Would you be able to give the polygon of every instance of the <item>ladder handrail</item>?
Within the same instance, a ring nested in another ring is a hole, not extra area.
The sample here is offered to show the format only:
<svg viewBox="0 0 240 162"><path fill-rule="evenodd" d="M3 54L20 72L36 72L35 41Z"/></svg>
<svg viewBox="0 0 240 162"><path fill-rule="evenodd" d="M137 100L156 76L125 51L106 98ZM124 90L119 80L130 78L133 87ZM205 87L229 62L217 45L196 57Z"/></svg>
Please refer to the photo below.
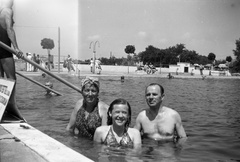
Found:
<svg viewBox="0 0 240 162"><path fill-rule="evenodd" d="M53 77L66 85L75 90L79 92L80 93L82 93L81 89L80 89L71 83L56 75L47 70L38 64L34 62L31 60L30 60L24 56L21 56L20 58L29 63L35 66L49 75ZM0 40L0 46L5 49L14 54L18 56L18 53L13 49L2 42Z"/></svg>
<svg viewBox="0 0 240 162"><path fill-rule="evenodd" d="M17 74L26 79L44 88L51 91L56 94L61 96L61 93L58 92L54 90L53 89L46 86L28 77L16 71L16 75Z"/></svg>

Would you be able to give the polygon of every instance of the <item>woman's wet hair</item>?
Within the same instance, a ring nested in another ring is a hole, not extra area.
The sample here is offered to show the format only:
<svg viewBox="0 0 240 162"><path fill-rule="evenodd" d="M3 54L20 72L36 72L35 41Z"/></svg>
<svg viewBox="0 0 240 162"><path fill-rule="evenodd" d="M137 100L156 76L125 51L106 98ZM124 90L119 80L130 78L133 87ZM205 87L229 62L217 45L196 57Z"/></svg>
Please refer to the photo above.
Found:
<svg viewBox="0 0 240 162"><path fill-rule="evenodd" d="M131 108L130 104L124 99L120 98L119 99L115 99L110 105L107 113L107 125L112 125L112 116L109 115L112 113L114 105L120 105L118 104L127 105L128 107L128 118L126 123L125 124L126 131L129 126L131 122Z"/></svg>

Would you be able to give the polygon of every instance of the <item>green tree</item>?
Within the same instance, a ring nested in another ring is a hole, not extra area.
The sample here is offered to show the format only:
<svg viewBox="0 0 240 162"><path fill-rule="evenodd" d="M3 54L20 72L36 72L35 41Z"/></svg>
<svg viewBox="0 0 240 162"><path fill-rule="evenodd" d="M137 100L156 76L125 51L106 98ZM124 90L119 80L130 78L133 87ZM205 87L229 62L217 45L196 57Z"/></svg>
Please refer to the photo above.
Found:
<svg viewBox="0 0 240 162"><path fill-rule="evenodd" d="M51 50L55 47L54 42L52 39L48 38L45 38L41 40L41 45L43 49L47 49L48 53L48 68L50 71L50 61L51 63L50 58L51 54L50 56L50 50Z"/></svg>
<svg viewBox="0 0 240 162"><path fill-rule="evenodd" d="M216 55L214 53L209 53L208 58L212 63L215 59L216 57Z"/></svg>
<svg viewBox="0 0 240 162"><path fill-rule="evenodd" d="M240 72L240 37L237 41L236 39L235 45L236 43L236 48L237 49L233 50L234 56L236 56L236 60L233 62L231 70L233 72Z"/></svg>
<svg viewBox="0 0 240 162"><path fill-rule="evenodd" d="M128 55L127 59L128 57L128 74L129 72L129 60L131 59L130 54L134 54L135 52L135 46L131 45L127 45L125 49L125 53L129 54Z"/></svg>
<svg viewBox="0 0 240 162"><path fill-rule="evenodd" d="M216 57L217 56L213 53L209 53L208 58L209 62L210 60L212 64L213 64L214 61ZM213 65L211 67L211 69L213 69Z"/></svg>
<svg viewBox="0 0 240 162"><path fill-rule="evenodd" d="M177 44L175 47L175 51L177 55L180 55L184 52L185 46L184 44Z"/></svg>
<svg viewBox="0 0 240 162"><path fill-rule="evenodd" d="M53 50L52 49L56 46L54 46L54 41L52 39L48 38L45 38L41 40L41 45L43 49Z"/></svg>
<svg viewBox="0 0 240 162"><path fill-rule="evenodd" d="M135 46L131 45L127 45L125 49L125 53L130 54L134 54L135 52Z"/></svg>
<svg viewBox="0 0 240 162"><path fill-rule="evenodd" d="M232 57L231 56L227 56L226 59L226 61L231 62L232 61Z"/></svg>
<svg viewBox="0 0 240 162"><path fill-rule="evenodd" d="M237 41L236 39L235 45L236 43L236 48L237 49L233 50L234 55L236 56L236 60L239 61L240 61L240 37Z"/></svg>

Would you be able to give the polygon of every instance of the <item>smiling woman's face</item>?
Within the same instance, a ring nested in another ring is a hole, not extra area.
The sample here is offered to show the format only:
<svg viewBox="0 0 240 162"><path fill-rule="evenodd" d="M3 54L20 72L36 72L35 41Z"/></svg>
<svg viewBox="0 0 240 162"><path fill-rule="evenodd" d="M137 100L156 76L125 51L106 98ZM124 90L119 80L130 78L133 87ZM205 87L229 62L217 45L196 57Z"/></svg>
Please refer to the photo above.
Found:
<svg viewBox="0 0 240 162"><path fill-rule="evenodd" d="M129 116L128 105L124 104L117 104L113 106L113 109L111 114L112 116L113 124L115 124L119 126L124 126L127 121Z"/></svg>

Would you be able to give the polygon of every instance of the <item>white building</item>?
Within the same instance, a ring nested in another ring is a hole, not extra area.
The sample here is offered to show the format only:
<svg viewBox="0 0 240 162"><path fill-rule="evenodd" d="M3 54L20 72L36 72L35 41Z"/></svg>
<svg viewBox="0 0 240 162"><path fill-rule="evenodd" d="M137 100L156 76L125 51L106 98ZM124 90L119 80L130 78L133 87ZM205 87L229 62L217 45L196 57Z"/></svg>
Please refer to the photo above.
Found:
<svg viewBox="0 0 240 162"><path fill-rule="evenodd" d="M196 66L189 64L191 63L182 62L178 62L177 65L169 65L169 72L172 73L194 73L195 67Z"/></svg>

